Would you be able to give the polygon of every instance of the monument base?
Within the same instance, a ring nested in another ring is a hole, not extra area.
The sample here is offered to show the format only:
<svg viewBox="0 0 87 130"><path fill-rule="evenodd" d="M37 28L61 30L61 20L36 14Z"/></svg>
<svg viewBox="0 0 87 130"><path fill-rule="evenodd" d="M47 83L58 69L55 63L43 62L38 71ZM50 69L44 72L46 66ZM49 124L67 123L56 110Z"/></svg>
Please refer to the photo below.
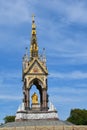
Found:
<svg viewBox="0 0 87 130"><path fill-rule="evenodd" d="M53 120L57 119L58 121L58 118L57 111L53 111L39 112L35 111L37 112L33 111L35 112L30 111L32 112L20 111L16 113L16 116L15 121L24 121L25 120L26 121L34 119L38 120L41 119L39 120L43 119L47 120L45 119L55 119Z"/></svg>
<svg viewBox="0 0 87 130"><path fill-rule="evenodd" d="M35 119L36 120L46 119L44 120L49 119L53 120L57 119L58 121L58 114L55 108L51 102L50 105L50 106L48 110L46 111L41 111L40 109L40 105L38 104L32 104L32 108L29 110L30 109L25 109L24 104L23 102L19 107L17 111L15 121L26 121L34 119L33 120Z"/></svg>
<svg viewBox="0 0 87 130"><path fill-rule="evenodd" d="M34 103L31 105L31 109L34 111L40 111L40 104L39 103L35 104Z"/></svg>

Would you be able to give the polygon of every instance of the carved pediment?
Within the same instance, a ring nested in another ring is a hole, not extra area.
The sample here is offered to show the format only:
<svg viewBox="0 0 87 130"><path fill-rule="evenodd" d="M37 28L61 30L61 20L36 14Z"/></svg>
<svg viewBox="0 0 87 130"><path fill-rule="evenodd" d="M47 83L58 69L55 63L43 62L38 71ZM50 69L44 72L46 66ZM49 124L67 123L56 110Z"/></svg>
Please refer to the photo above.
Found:
<svg viewBox="0 0 87 130"><path fill-rule="evenodd" d="M37 62L35 63L34 64L31 68L29 72L31 75L32 73L39 74L43 74L44 72L42 68L41 68Z"/></svg>
<svg viewBox="0 0 87 130"><path fill-rule="evenodd" d="M29 74L46 74L47 76L48 72L46 68L42 63L43 62L38 61L40 60L35 59L35 60L32 61L34 62L31 62L26 70L24 70L24 73Z"/></svg>

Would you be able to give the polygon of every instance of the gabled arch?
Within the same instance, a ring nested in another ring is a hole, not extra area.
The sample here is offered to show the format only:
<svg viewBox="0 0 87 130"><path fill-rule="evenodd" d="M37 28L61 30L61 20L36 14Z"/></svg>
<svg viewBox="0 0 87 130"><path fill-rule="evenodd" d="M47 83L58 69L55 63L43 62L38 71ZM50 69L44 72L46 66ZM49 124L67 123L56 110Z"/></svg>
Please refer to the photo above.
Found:
<svg viewBox="0 0 87 130"><path fill-rule="evenodd" d="M30 96L30 91L33 85L37 86L36 87L36 89L38 89L40 96L40 108L42 108L43 98L43 83L40 79L36 78L34 78L30 81L28 89L29 93ZM32 104L29 104L29 108L30 106Z"/></svg>
<svg viewBox="0 0 87 130"><path fill-rule="evenodd" d="M37 88L38 90L40 86L41 90L43 87L43 83L39 78L35 78L33 79L29 82L29 89L31 89L32 85L35 85Z"/></svg>

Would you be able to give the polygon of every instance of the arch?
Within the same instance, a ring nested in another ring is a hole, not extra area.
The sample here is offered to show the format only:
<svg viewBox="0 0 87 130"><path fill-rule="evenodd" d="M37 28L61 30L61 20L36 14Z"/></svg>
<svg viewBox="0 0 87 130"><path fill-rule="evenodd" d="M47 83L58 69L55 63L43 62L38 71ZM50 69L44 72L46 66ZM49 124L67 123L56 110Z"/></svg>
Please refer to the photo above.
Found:
<svg viewBox="0 0 87 130"><path fill-rule="evenodd" d="M38 78L35 78L31 80L28 86L29 86L29 89L31 89L32 85L35 85L37 88L38 90L40 86L42 90L43 86L43 82Z"/></svg>
<svg viewBox="0 0 87 130"><path fill-rule="evenodd" d="M38 81L40 86L43 88L45 86L43 80L39 79L41 78L35 78L37 77L33 78L33 77L28 81L26 82L28 82L27 87L29 89L31 89L32 85L36 85L35 82L36 81Z"/></svg>
<svg viewBox="0 0 87 130"><path fill-rule="evenodd" d="M38 109L40 110L40 105L41 107L40 102L40 93L38 89L37 89L35 85L34 84L28 92L29 92L29 100L30 98L29 102L30 100L29 107L30 105L30 110L34 110L33 107L34 105L34 107L38 105Z"/></svg>
<svg viewBox="0 0 87 130"><path fill-rule="evenodd" d="M40 100L40 107L42 107L42 103L43 101L42 100L43 96L42 98L43 94L42 95L43 91L42 88L43 90L43 84L41 80L37 78L35 78L31 80L28 88L29 94L30 92L30 91L33 85L37 86L36 87L37 90L38 88Z"/></svg>
<svg viewBox="0 0 87 130"><path fill-rule="evenodd" d="M27 83L25 84L28 84L24 86L27 86L25 88L24 101L26 110L29 110L27 109L32 110L30 106L31 106L31 101L30 98L31 100L30 92L33 85L35 85L37 90L39 91L39 97L40 105L40 109L41 111L46 110L48 110L48 97L47 90L47 86L46 82L43 81L45 80L43 80L37 76L38 77L31 77L33 78L29 77L27 79Z"/></svg>

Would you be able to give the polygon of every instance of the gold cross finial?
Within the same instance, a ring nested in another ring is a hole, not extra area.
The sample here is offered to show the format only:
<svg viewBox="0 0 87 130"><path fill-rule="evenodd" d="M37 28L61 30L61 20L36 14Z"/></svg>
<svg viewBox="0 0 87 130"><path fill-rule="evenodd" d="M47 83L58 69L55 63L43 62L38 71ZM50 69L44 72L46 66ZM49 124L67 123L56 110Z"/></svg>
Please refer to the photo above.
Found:
<svg viewBox="0 0 87 130"><path fill-rule="evenodd" d="M33 13L32 17L32 21L34 21L35 15Z"/></svg>

